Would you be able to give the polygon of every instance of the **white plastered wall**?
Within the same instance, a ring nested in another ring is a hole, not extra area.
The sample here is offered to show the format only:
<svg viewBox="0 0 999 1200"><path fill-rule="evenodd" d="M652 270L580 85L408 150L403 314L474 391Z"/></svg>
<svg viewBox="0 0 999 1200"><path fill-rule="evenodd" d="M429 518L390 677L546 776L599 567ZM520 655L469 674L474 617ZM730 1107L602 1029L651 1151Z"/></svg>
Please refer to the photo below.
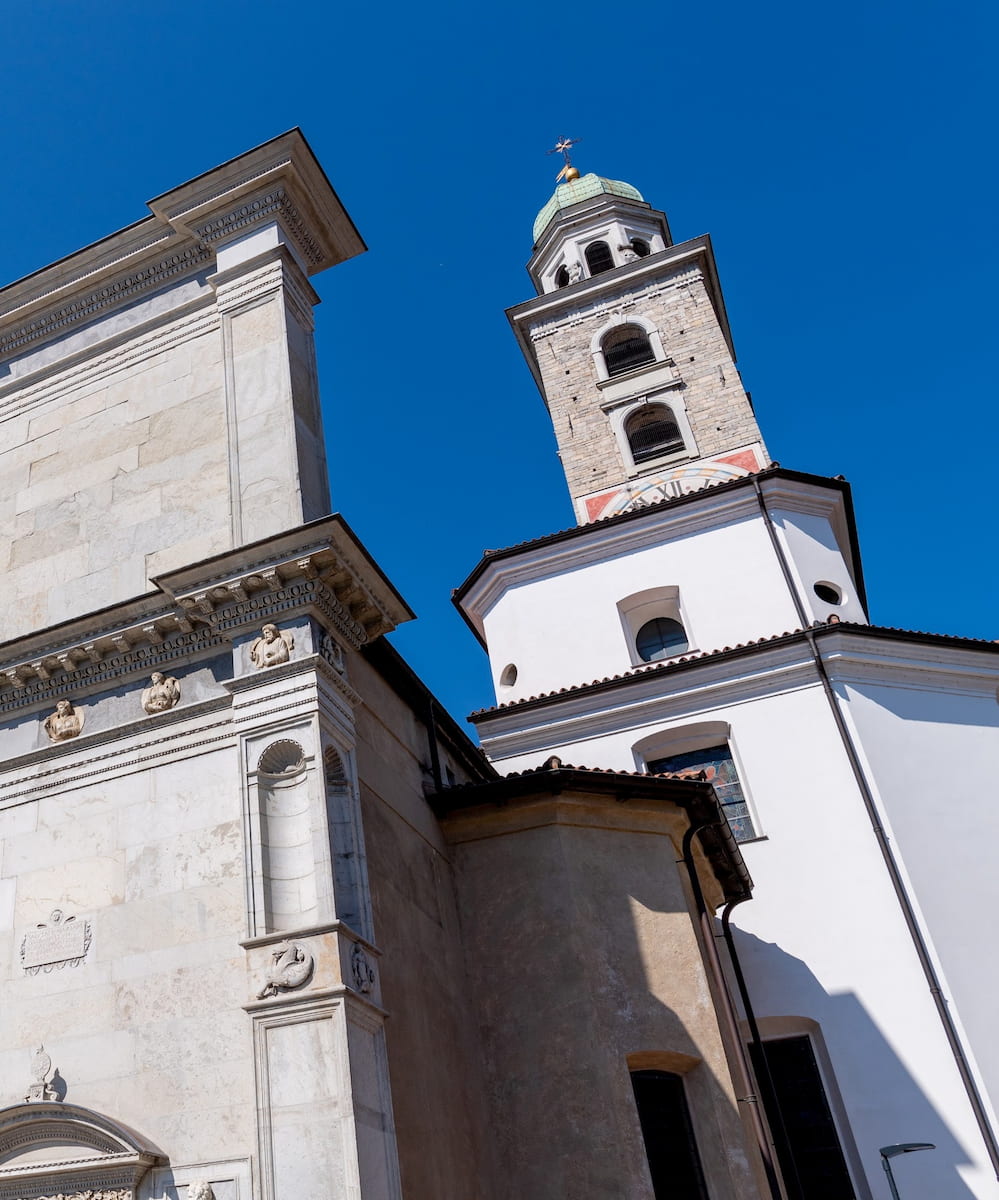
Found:
<svg viewBox="0 0 999 1200"><path fill-rule="evenodd" d="M623 694L616 713L609 697L602 719L595 699L592 719L580 711L560 724L555 709L533 716L517 750L500 756L483 728L483 745L502 773L537 767L553 752L573 765L635 770L645 766L636 744L709 721L730 729L730 739L760 839L740 847L755 882L754 900L734 911L737 943L757 1015L766 1020L803 1019L817 1022L835 1068L835 1079L852 1132L856 1157L868 1179L854 1178L861 1196L879 1196L884 1185L877 1148L902 1140L927 1140L939 1148L906 1177L906 1197L935 1200L942 1196L994 1198L997 1192L974 1118L823 693L817 682L732 703L664 695L659 714L646 710L642 723L630 723ZM931 772L897 790L897 803L910 805L913 788L931 805L938 795ZM933 822L923 830L927 866L939 829ZM937 752L959 747L942 731ZM981 1003L995 993L985 988Z"/></svg>
<svg viewBox="0 0 999 1200"><path fill-rule="evenodd" d="M627 597L650 587L676 587L687 631L690 653L717 649L796 627L796 614L761 520L747 520L624 554L578 569L567 568L509 589L487 614L484 624L498 701L503 702L631 670L634 657L620 620L618 604ZM500 685L500 675L509 662L517 665L518 677L513 688Z"/></svg>

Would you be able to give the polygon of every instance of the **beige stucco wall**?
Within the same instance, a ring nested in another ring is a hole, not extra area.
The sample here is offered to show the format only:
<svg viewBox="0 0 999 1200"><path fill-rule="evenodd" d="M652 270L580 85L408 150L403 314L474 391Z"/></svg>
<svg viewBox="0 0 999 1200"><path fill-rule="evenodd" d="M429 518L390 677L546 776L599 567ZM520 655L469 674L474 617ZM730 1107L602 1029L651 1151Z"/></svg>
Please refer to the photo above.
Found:
<svg viewBox="0 0 999 1200"><path fill-rule="evenodd" d="M628 1066L685 1071L687 1096L710 1195L717 1198L758 1196L699 946L676 860L680 813L581 795L562 795L449 817L445 829L453 845L467 971L483 1034L491 1102L490 1127L503 1163L504 1195L532 1198L609 1195L651 1200L651 1186Z"/></svg>
<svg viewBox="0 0 999 1200"><path fill-rule="evenodd" d="M407 1197L474 1197L479 1200L498 1200L506 1191L494 1192L496 1163L486 1104L482 1057L460 945L460 931L449 853L438 824L424 796L424 781L429 782L429 752L426 727L375 671L360 658L352 663L352 681L365 698L365 706L357 715L357 759L376 941L379 947L382 1002L389 1015L385 1027L403 1194ZM458 779L463 778L459 763L453 763Z"/></svg>

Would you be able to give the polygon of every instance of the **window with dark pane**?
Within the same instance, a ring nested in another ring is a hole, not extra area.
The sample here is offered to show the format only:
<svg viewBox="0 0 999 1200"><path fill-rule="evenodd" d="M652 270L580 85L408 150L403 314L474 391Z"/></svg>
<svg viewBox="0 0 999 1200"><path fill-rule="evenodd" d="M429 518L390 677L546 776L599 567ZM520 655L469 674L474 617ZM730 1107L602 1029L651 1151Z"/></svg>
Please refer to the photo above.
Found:
<svg viewBox="0 0 999 1200"><path fill-rule="evenodd" d="M654 662L682 653L688 648L688 640L683 626L678 620L662 617L652 619L641 626L636 636L636 649L639 656L644 662Z"/></svg>
<svg viewBox="0 0 999 1200"><path fill-rule="evenodd" d="M804 1035L763 1042L763 1047L787 1139L775 1138L779 1160L790 1200L855 1200L855 1195L810 1038ZM759 1072L758 1056L753 1046L755 1064Z"/></svg>
<svg viewBox="0 0 999 1200"><path fill-rule="evenodd" d="M668 406L661 404L649 404L641 407L627 418L624 428L633 460L637 463L669 453L684 450L684 441L674 414Z"/></svg>
<svg viewBox="0 0 999 1200"><path fill-rule="evenodd" d="M558 289L568 285L570 280L569 273L567 267L563 265L557 271L555 279L555 284Z"/></svg>
<svg viewBox="0 0 999 1200"><path fill-rule="evenodd" d="M661 758L647 762L647 770L652 773L689 774L693 776L703 771L713 787L736 840L743 841L754 839L756 835L732 757L727 745L723 744Z"/></svg>
<svg viewBox="0 0 999 1200"><path fill-rule="evenodd" d="M653 1070L632 1072L631 1078L656 1200L707 1200L707 1192L686 1098L683 1078L675 1073Z"/></svg>
<svg viewBox="0 0 999 1200"><path fill-rule="evenodd" d="M638 238L632 238L630 244L635 253L640 257L644 257L650 255L650 246L645 240Z"/></svg>
<svg viewBox="0 0 999 1200"><path fill-rule="evenodd" d="M598 241L587 246L584 252L590 275L594 276L612 269L615 265L610 248L606 242Z"/></svg>
<svg viewBox="0 0 999 1200"><path fill-rule="evenodd" d="M601 347L609 376L613 377L655 361L655 355L648 334L638 325L623 325L611 331L603 340Z"/></svg>

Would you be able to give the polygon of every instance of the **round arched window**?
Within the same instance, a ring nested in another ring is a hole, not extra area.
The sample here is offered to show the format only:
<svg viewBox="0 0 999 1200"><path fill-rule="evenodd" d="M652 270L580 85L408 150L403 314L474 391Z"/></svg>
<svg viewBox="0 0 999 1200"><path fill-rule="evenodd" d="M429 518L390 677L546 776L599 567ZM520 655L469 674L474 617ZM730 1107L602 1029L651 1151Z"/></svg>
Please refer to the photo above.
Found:
<svg viewBox="0 0 999 1200"><path fill-rule="evenodd" d="M655 662L684 652L688 647L688 640L682 624L675 619L659 617L646 622L639 630L636 639L636 650L643 662Z"/></svg>
<svg viewBox="0 0 999 1200"><path fill-rule="evenodd" d="M668 405L654 403L643 405L627 418L624 428L633 460L636 464L659 456L684 449L684 440L673 412Z"/></svg>
<svg viewBox="0 0 999 1200"><path fill-rule="evenodd" d="M594 276L612 269L615 265L612 253L607 243L603 241L596 241L587 246L584 252L590 275Z"/></svg>
<svg viewBox="0 0 999 1200"><path fill-rule="evenodd" d="M655 355L648 334L640 326L628 324L615 328L604 337L601 346L608 374L610 378L655 361Z"/></svg>
<svg viewBox="0 0 999 1200"><path fill-rule="evenodd" d="M555 284L556 288L561 288L567 286L570 281L569 273L567 267L563 265L558 270L555 277Z"/></svg>
<svg viewBox="0 0 999 1200"><path fill-rule="evenodd" d="M638 238L632 238L630 244L635 253L640 257L644 257L650 255L650 248L649 243L642 239Z"/></svg>

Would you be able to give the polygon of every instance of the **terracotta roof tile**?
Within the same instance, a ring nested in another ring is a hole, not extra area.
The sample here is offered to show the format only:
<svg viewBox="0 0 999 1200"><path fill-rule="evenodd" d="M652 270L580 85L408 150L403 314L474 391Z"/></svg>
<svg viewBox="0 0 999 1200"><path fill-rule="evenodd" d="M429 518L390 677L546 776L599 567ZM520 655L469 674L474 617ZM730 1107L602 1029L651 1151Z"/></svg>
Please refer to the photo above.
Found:
<svg viewBox="0 0 999 1200"><path fill-rule="evenodd" d="M720 658L727 654L742 652L753 647L770 645L803 635L806 630L798 628L789 631L690 655L677 656L666 661L648 664L619 673L475 710L469 715L468 720L518 708L529 703L549 700L559 696L583 693L595 687L628 680L651 674L666 674L675 669L689 664ZM908 630L902 628L843 622L834 614L827 623L816 622L810 629L814 631L835 628L841 631L924 639L966 646L999 647L999 640Z"/></svg>

